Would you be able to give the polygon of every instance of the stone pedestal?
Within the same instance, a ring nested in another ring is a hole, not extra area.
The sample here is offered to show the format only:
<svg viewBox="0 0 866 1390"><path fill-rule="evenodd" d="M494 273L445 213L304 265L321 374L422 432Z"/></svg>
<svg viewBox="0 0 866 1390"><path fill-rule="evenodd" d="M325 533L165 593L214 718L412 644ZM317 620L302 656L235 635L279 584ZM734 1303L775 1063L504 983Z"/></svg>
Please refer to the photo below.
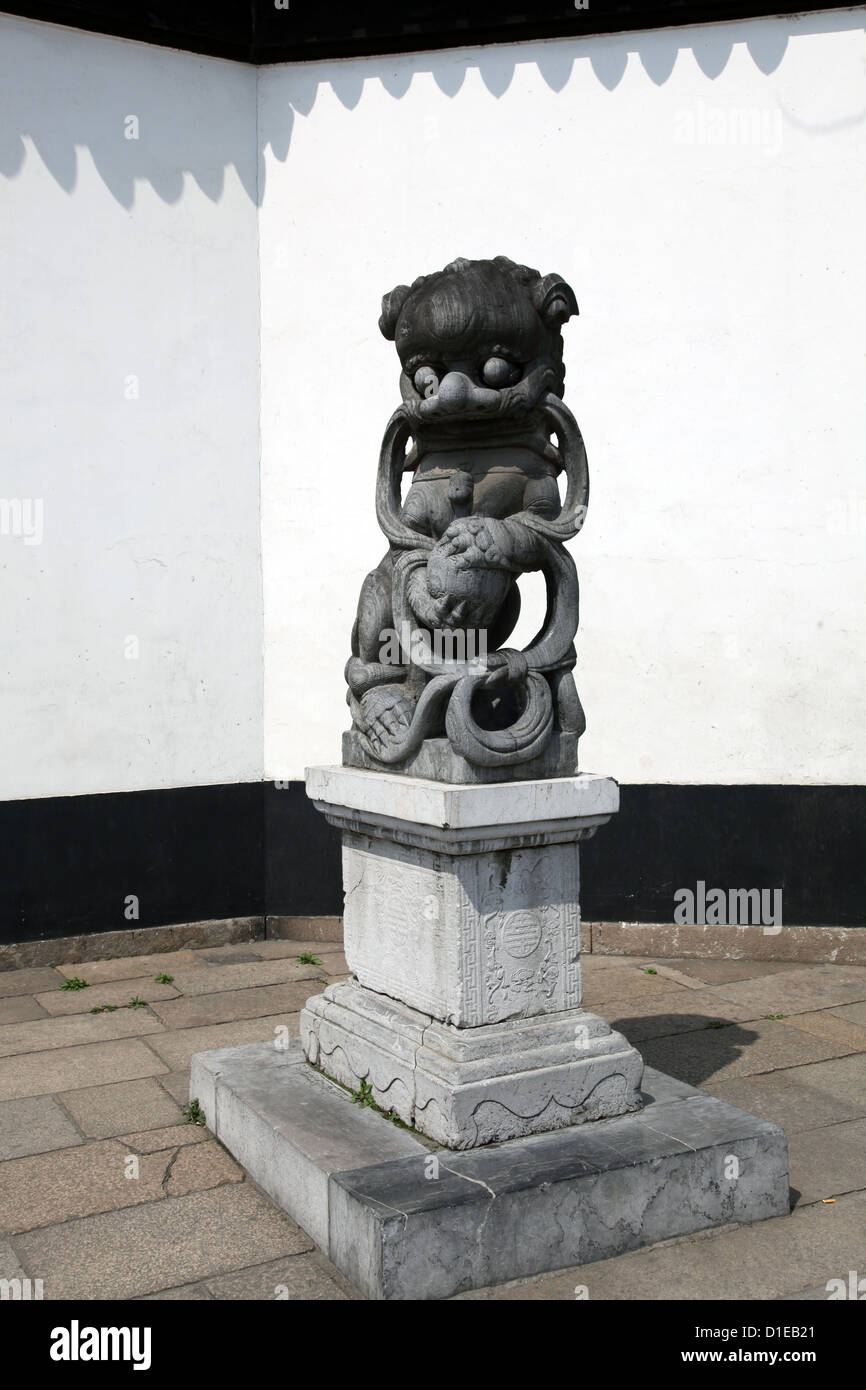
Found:
<svg viewBox="0 0 866 1390"><path fill-rule="evenodd" d="M367 1084L377 1105L438 1142L459 1150L625 1113L638 1108L642 1063L639 1053L601 1019L581 1009L578 845L618 810L618 788L612 779L590 775L468 786L335 766L308 770L306 787L318 810L343 831L344 951L355 980L309 1000L301 1018L301 1039L308 1059L351 1090Z"/></svg>
<svg viewBox="0 0 866 1390"><path fill-rule="evenodd" d="M343 832L346 955L353 978L309 999L301 1017L301 1036L194 1056L190 1096L198 1100L215 1135L365 1296L376 1299L446 1298L466 1290L607 1257L717 1225L781 1215L788 1210L787 1146L782 1130L644 1066L634 1047L581 1005L578 845L618 810L618 788L604 776L554 777L471 786L344 767L310 769L306 786L316 805ZM379 1109L356 1104L367 1095Z"/></svg>

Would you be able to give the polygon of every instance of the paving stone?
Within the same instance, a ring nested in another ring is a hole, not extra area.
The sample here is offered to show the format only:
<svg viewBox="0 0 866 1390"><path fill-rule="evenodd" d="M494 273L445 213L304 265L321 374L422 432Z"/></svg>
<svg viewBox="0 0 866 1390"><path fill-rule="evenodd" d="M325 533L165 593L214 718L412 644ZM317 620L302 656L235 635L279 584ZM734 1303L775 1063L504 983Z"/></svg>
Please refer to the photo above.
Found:
<svg viewBox="0 0 866 1390"><path fill-rule="evenodd" d="M9 1241L0 1238L0 1278L9 1279L26 1277L26 1273L19 1261L18 1257Z"/></svg>
<svg viewBox="0 0 866 1390"><path fill-rule="evenodd" d="M148 1003L179 997L179 992L174 986L155 983L153 976L140 976L128 980L95 985L80 991L68 992L60 990L38 994L36 998L40 1006L50 1015L59 1016L89 1013L92 1008L106 1005L114 1005L119 1009L127 1005L132 997L142 998Z"/></svg>
<svg viewBox="0 0 866 1390"><path fill-rule="evenodd" d="M156 1079L148 1077L143 1079L76 1089L63 1097L64 1104L83 1133L92 1138L105 1138L122 1135L129 1131L155 1128L175 1124L182 1119L181 1107L169 1098Z"/></svg>
<svg viewBox="0 0 866 1390"><path fill-rule="evenodd" d="M829 1297L829 1292L825 1284L814 1288L807 1289L797 1293L791 1293L779 1296L779 1301L828 1301Z"/></svg>
<svg viewBox="0 0 866 1390"><path fill-rule="evenodd" d="M209 1134L205 1127L191 1123L180 1122L160 1128L140 1131L120 1136L118 1142L122 1143L129 1151L137 1153L149 1153L173 1149L178 1147L208 1142Z"/></svg>
<svg viewBox="0 0 866 1390"><path fill-rule="evenodd" d="M249 1183L239 1183L46 1227L16 1237L16 1248L27 1271L34 1277L45 1271L45 1299L126 1299L165 1289L167 1276L176 1281L178 1286L310 1250L313 1242Z"/></svg>
<svg viewBox="0 0 866 1390"><path fill-rule="evenodd" d="M169 1073L159 1078L159 1083L177 1103L182 1108L190 1099L189 1091L190 1075L189 1065L185 1069Z"/></svg>
<svg viewBox="0 0 866 1390"><path fill-rule="evenodd" d="M138 1039L122 1040L39 1052L31 1055L0 1059L0 1100L45 1094L61 1093L80 1088L155 1075L170 1069Z"/></svg>
<svg viewBox="0 0 866 1390"><path fill-rule="evenodd" d="M141 1296L136 1301L211 1301L212 1297L204 1284L196 1283Z"/></svg>
<svg viewBox="0 0 866 1390"><path fill-rule="evenodd" d="M255 941L245 942L228 943L220 946L205 946L197 948L193 953L198 961L206 960L210 963L229 962L236 959L243 961L259 958L258 954L259 942Z"/></svg>
<svg viewBox="0 0 866 1390"><path fill-rule="evenodd" d="M227 1182L241 1182L244 1178L243 1169L215 1139L209 1137L202 1146L183 1147L171 1164L165 1186L166 1193L171 1196L182 1196L189 1192L216 1187Z"/></svg>
<svg viewBox="0 0 866 1390"><path fill-rule="evenodd" d="M828 1126L866 1116L866 1058L847 1058L775 1071L766 1074L705 1083L705 1090L739 1108L780 1125L790 1137L798 1131ZM851 1062L859 1062L862 1075L850 1078L852 1085L841 1083L832 1070Z"/></svg>
<svg viewBox="0 0 866 1390"><path fill-rule="evenodd" d="M256 943L256 950L261 953L263 958L277 958L280 953L278 948L287 948L286 954L292 957L296 957L302 954L309 953L322 957L324 953L342 952L343 948L342 937L338 940L332 940L311 938L307 939L280 938Z"/></svg>
<svg viewBox="0 0 866 1390"><path fill-rule="evenodd" d="M81 1045L164 1031L162 1023L145 1009L125 1010L95 1016L76 1014L69 1017L47 1018L16 1024L6 1024L0 1028L0 1059L59 1048L67 1049Z"/></svg>
<svg viewBox="0 0 866 1390"><path fill-rule="evenodd" d="M659 962L656 958L635 956L591 954L583 950L581 956L581 967L586 972L592 972L607 969L615 969L620 970L634 968L658 967ZM587 923L582 923L584 946L585 942Z"/></svg>
<svg viewBox="0 0 866 1390"><path fill-rule="evenodd" d="M674 997L685 992L682 987L657 975L645 975L639 967L630 967L600 972L584 979L582 1007L591 1011L600 1011L606 1000L643 999L647 1000L659 997ZM636 1001L635 1012L639 1012L639 1005Z"/></svg>
<svg viewBox="0 0 866 1390"><path fill-rule="evenodd" d="M777 961L766 961L687 958L660 959L659 968L665 967L672 968L678 973L709 985L723 984L773 975L802 968L800 963Z"/></svg>
<svg viewBox="0 0 866 1390"><path fill-rule="evenodd" d="M829 1011L838 1017L849 1021L859 1026L866 1028L866 1002L861 1002L835 1007Z"/></svg>
<svg viewBox="0 0 866 1390"><path fill-rule="evenodd" d="M345 959L341 944L337 942L325 941L300 942L292 940L268 940L256 943L255 951L263 959L295 959L302 954L309 953L316 955L324 962L326 958L336 957L342 959L345 969Z"/></svg>
<svg viewBox="0 0 866 1390"><path fill-rule="evenodd" d="M83 1140L75 1126L55 1099L47 1095L0 1102L0 1161L47 1152L81 1144Z"/></svg>
<svg viewBox="0 0 866 1390"><path fill-rule="evenodd" d="M795 1014L784 1020L786 1026L800 1029L839 1045L840 1051L851 1053L866 1052L866 1028L826 1010L813 1013Z"/></svg>
<svg viewBox="0 0 866 1390"><path fill-rule="evenodd" d="M840 1124L797 1132L789 1137L790 1179L792 1188L799 1192L801 1205L855 1191L866 1190L866 1118Z"/></svg>
<svg viewBox="0 0 866 1390"><path fill-rule="evenodd" d="M783 1013L810 1012L820 1009L866 1000L866 967L814 965L761 978L716 985L715 990L720 997L753 1008L755 1017L761 1017L768 1013Z"/></svg>
<svg viewBox="0 0 866 1390"><path fill-rule="evenodd" d="M274 1015L281 1011L288 1014L299 1012L313 991L308 983L292 983L234 990L191 998L185 998L154 1005L154 1010L169 1029L175 1030Z"/></svg>
<svg viewBox="0 0 866 1390"><path fill-rule="evenodd" d="M682 1033L676 1036L648 1039L641 1047L645 1061L650 1065L699 1087L710 1080L717 1082L736 1076L760 1073L822 1060L846 1053L847 1047L811 1035L802 1030L782 1027L782 1023L760 1020L747 1023L737 1023L724 1029Z"/></svg>
<svg viewBox="0 0 866 1390"><path fill-rule="evenodd" d="M863 1267L863 1230L866 1223L866 1194L841 1197L834 1206L809 1206L782 1217L657 1245L634 1253L459 1296L463 1299L506 1300L574 1300L576 1287L585 1287L590 1301L671 1300L724 1300L765 1299L809 1287L823 1286L832 1277L846 1277L849 1269Z"/></svg>
<svg viewBox="0 0 866 1390"><path fill-rule="evenodd" d="M288 1037L299 1036L299 1013L284 1013L273 1016L160 1033L153 1038L154 1048L167 1064L167 1069L176 1072L188 1067L190 1059L195 1053L275 1039L277 1028L288 1028Z"/></svg>
<svg viewBox="0 0 866 1390"><path fill-rule="evenodd" d="M90 985L146 976L151 979L159 973L176 973L177 969L194 967L201 964L197 952L186 950L70 963L59 965L56 969L67 978L75 976L86 979ZM51 989L50 982L37 988Z"/></svg>
<svg viewBox="0 0 866 1390"><path fill-rule="evenodd" d="M0 972L0 998L12 996L33 994L59 987L63 981L63 977L53 968L34 967Z"/></svg>
<svg viewBox="0 0 866 1390"><path fill-rule="evenodd" d="M162 1182L166 1172L166 1156L162 1154L140 1156L139 1176L131 1179L125 1175L126 1150L115 1141L108 1140L51 1153L10 1160L0 1165L0 1226L12 1234L105 1211L163 1198Z"/></svg>
<svg viewBox="0 0 866 1390"><path fill-rule="evenodd" d="M0 1025L34 1020L46 1017L46 1012L32 996L23 995L0 998Z"/></svg>
<svg viewBox="0 0 866 1390"><path fill-rule="evenodd" d="M261 957L256 953L246 950L239 950L230 958L234 962L256 962L261 960ZM210 964L223 965L228 963L228 958L222 956L218 953L211 953L203 950L200 954L200 958L204 961Z"/></svg>
<svg viewBox="0 0 866 1390"><path fill-rule="evenodd" d="M278 959L271 961L232 963L190 971L177 971L173 986L188 998L192 997L297 981L307 981L310 985L308 993L320 992L322 987L315 982L325 974L324 968L310 965L302 966L293 960Z"/></svg>
<svg viewBox="0 0 866 1390"><path fill-rule="evenodd" d="M715 1023L729 1023L742 1021L750 1016L747 1009L720 1000L711 993L695 989L681 992L677 997L666 993L649 998L618 1000L605 1003L598 1010L603 1017L635 1044L645 1039L704 1029Z"/></svg>
<svg viewBox="0 0 866 1390"><path fill-rule="evenodd" d="M208 1280L206 1286L213 1297L222 1300L265 1300L274 1301L317 1300L346 1301L354 1298L345 1285L328 1272L328 1263L316 1253L295 1255L286 1260L276 1261L215 1279Z"/></svg>

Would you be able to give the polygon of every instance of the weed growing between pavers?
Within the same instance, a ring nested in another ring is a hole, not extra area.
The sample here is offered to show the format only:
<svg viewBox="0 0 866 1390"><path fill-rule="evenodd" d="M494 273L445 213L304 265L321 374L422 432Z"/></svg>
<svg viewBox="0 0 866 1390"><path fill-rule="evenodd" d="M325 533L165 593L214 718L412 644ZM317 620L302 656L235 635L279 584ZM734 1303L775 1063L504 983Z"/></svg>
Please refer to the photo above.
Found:
<svg viewBox="0 0 866 1390"><path fill-rule="evenodd" d="M60 990L67 991L77 991L89 987L89 982L74 975L62 983L59 987Z"/></svg>
<svg viewBox="0 0 866 1390"><path fill-rule="evenodd" d="M170 974L164 972L159 974L155 978L155 982L161 984L169 984L173 983L174 977Z"/></svg>
<svg viewBox="0 0 866 1390"><path fill-rule="evenodd" d="M181 1108L184 1116L184 1123L194 1124L204 1127L206 1124L206 1117L197 1098L195 1098Z"/></svg>
<svg viewBox="0 0 866 1390"><path fill-rule="evenodd" d="M314 954L309 952L302 953L296 958L299 963L304 964L308 964L322 966L323 964L322 960Z"/></svg>

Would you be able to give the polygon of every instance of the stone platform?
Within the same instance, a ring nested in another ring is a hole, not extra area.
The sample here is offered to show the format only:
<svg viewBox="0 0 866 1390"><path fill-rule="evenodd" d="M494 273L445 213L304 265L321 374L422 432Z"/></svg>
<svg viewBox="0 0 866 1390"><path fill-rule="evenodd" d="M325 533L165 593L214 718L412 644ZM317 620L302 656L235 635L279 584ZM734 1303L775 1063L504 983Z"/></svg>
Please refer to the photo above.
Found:
<svg viewBox="0 0 866 1390"><path fill-rule="evenodd" d="M787 1141L782 1129L647 1067L640 1111L455 1153L392 1123L377 1111L356 1105L347 1091L326 1078L306 1061L299 1041L281 1050L272 1041L194 1055L190 1095L199 1099L211 1130L269 1196L309 1234L337 1267L368 1299L437 1299L521 1277L600 1260L662 1240L734 1222L751 1222L789 1212Z"/></svg>

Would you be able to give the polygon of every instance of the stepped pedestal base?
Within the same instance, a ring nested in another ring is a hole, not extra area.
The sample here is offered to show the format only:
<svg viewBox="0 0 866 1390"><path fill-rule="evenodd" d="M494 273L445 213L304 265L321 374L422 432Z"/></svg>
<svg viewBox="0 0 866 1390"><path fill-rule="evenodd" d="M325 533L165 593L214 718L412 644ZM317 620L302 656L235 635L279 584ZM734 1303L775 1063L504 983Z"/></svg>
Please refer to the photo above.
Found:
<svg viewBox="0 0 866 1390"><path fill-rule="evenodd" d="M202 1104L210 1128L261 1188L299 1224L361 1293L372 1299L443 1299L467 1290L614 1256L658 1241L733 1222L747 1222L788 1213L787 1143L781 1129L648 1068L644 1075L641 1109L631 1114L460 1152L442 1149L352 1102L350 1095L306 1063L300 1043L281 1051L271 1042L201 1054L192 1059L191 1095Z"/></svg>

